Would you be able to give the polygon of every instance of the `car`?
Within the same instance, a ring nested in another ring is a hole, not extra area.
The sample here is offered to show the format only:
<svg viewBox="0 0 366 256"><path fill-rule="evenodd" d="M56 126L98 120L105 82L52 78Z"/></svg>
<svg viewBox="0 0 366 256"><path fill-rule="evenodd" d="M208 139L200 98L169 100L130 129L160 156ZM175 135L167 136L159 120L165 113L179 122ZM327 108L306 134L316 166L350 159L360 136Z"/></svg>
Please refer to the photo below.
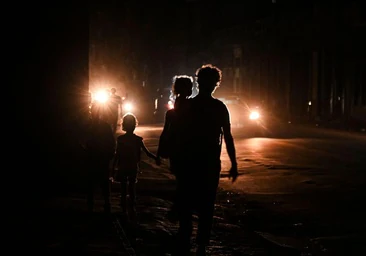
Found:
<svg viewBox="0 0 366 256"><path fill-rule="evenodd" d="M227 107L229 111L231 124L233 128L239 128L251 136L259 136L264 135L266 130L265 119L265 112L263 108L258 104L251 104L243 100L237 96L226 96L217 98L222 101Z"/></svg>
<svg viewBox="0 0 366 256"><path fill-rule="evenodd" d="M169 110L174 108L174 98L170 86L169 88L167 87L168 88L159 89L157 90L155 99L154 100L154 118L156 123L160 123L164 122L165 117L165 113Z"/></svg>

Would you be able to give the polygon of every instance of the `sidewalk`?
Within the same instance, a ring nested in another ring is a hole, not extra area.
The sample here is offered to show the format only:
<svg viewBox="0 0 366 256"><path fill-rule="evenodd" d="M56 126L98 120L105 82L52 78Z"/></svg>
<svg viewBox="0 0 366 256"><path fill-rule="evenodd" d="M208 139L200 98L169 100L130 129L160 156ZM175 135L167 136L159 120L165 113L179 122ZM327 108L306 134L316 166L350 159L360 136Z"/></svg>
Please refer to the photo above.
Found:
<svg viewBox="0 0 366 256"><path fill-rule="evenodd" d="M299 120L293 119L292 124L296 125L305 126L313 128L320 128L337 131L343 131L364 135L366 134L366 123L361 121L352 121L346 122L342 120L310 120L312 121L306 120Z"/></svg>

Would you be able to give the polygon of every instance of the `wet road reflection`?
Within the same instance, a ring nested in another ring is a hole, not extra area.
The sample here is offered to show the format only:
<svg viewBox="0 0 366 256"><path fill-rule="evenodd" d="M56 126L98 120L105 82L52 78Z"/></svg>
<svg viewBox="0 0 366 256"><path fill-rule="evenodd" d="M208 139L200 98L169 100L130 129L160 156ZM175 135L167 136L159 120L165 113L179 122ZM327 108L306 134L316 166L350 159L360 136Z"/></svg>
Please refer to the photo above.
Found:
<svg viewBox="0 0 366 256"><path fill-rule="evenodd" d="M247 136L243 130L233 129L240 175L236 183L232 184L227 177L227 172L231 166L224 146L222 154L222 175L216 210L217 218L223 218L234 224L244 228L262 232L264 236L270 237L275 236L296 237L298 245L305 243L303 239L332 236L336 234L345 234L366 231L366 225L363 219L366 214L361 202L365 193L366 165L363 160L366 153L366 136L342 132L300 127L289 130L278 130L278 136L273 133L269 137L253 138ZM162 126L142 126L137 128L136 133L143 136L147 146L154 152L157 148L158 139L161 132Z"/></svg>

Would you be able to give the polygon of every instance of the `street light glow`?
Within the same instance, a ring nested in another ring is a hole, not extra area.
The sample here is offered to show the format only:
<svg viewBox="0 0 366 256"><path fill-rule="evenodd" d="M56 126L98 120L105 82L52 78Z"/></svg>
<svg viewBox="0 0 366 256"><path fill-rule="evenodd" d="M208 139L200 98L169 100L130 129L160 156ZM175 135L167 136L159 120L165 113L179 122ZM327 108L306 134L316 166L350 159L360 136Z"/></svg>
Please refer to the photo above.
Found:
<svg viewBox="0 0 366 256"><path fill-rule="evenodd" d="M130 112L132 111L133 107L134 106L130 103L125 103L124 106L123 105L125 111Z"/></svg>
<svg viewBox="0 0 366 256"><path fill-rule="evenodd" d="M99 102L103 103L107 101L108 97L107 93L105 92L107 91L100 90L102 91L97 91L95 94L94 99Z"/></svg>

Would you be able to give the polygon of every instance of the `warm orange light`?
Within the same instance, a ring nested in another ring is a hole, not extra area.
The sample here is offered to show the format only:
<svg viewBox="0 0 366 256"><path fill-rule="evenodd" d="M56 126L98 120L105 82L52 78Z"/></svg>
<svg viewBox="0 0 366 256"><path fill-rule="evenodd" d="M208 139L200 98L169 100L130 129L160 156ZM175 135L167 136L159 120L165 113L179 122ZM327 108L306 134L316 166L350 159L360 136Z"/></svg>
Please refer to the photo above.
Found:
<svg viewBox="0 0 366 256"><path fill-rule="evenodd" d="M131 112L133 109L133 105L130 103L125 103L123 106L124 110L128 112Z"/></svg>
<svg viewBox="0 0 366 256"><path fill-rule="evenodd" d="M255 120L259 118L260 116L260 114L256 111L252 111L254 112L251 112L249 117L251 120Z"/></svg>
<svg viewBox="0 0 366 256"><path fill-rule="evenodd" d="M95 94L94 99L99 102L103 103L107 101L108 99L108 95L106 91L102 90L98 91Z"/></svg>

